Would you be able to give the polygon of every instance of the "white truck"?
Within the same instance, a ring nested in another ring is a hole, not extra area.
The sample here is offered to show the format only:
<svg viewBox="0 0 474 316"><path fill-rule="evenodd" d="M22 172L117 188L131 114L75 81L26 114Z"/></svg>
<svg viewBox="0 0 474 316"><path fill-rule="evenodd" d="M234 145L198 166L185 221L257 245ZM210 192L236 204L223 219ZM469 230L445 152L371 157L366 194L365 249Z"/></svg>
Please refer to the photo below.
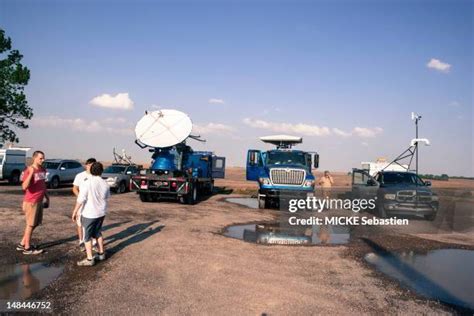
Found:
<svg viewBox="0 0 474 316"><path fill-rule="evenodd" d="M374 162L361 162L361 169L368 171L369 175L373 177L379 172L383 170L388 171L407 171L408 169L408 165L402 164L404 165L396 164L389 164L385 158L379 158Z"/></svg>
<svg viewBox="0 0 474 316"><path fill-rule="evenodd" d="M21 172L26 168L26 153L31 149L24 147L12 147L6 148L0 147L0 180L8 180L10 184L19 185L20 181Z"/></svg>

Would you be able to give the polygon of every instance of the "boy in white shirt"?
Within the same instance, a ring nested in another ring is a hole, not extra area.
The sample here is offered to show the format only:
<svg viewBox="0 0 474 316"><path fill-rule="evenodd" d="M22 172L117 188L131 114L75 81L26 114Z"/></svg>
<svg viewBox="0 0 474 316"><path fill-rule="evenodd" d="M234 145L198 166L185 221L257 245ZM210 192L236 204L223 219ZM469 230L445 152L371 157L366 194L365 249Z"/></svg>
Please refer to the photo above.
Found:
<svg viewBox="0 0 474 316"><path fill-rule="evenodd" d="M90 176L91 178L90 169L91 165L96 162L96 158L88 158L85 164L85 168L86 170L76 175L73 182L73 188L72 190L76 198L79 194L79 189L82 184L87 181ZM84 244L83 239L81 219L81 210L79 210L77 216L77 220L76 222L79 241L79 245L83 251Z"/></svg>
<svg viewBox="0 0 474 316"><path fill-rule="evenodd" d="M83 229L83 235L87 257L83 260L76 263L80 266L92 266L96 263L92 253L92 238L97 239L98 251L97 261L105 260L105 254L104 243L101 231L107 208L107 200L110 196L110 190L108 184L101 177L103 170L103 164L96 162L91 165L90 172L91 176L80 186L76 204L73 211L72 220L77 221L78 212L82 209L81 221Z"/></svg>

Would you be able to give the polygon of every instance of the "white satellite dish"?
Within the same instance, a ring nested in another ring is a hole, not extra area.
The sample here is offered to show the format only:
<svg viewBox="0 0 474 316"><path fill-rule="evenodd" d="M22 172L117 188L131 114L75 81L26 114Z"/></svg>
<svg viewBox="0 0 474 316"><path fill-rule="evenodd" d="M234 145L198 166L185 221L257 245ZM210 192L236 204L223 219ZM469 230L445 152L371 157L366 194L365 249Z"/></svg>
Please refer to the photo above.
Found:
<svg viewBox="0 0 474 316"><path fill-rule="evenodd" d="M170 147L182 142L191 134L192 128L192 122L188 115L180 111L169 109L157 110L159 111L148 112L139 120L135 128L136 139L143 144L152 147L160 147L158 148Z"/></svg>

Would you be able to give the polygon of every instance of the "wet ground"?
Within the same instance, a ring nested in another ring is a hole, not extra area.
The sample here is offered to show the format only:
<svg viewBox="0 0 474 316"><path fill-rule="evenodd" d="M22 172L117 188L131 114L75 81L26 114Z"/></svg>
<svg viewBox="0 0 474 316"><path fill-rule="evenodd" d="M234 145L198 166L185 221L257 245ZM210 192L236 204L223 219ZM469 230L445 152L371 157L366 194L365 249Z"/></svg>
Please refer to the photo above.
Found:
<svg viewBox="0 0 474 316"><path fill-rule="evenodd" d="M60 265L58 266L41 263L37 263L29 264L26 263L22 264L4 264L0 266L0 299L7 300L11 300L28 299L37 293L59 277L63 271L64 267Z"/></svg>
<svg viewBox="0 0 474 316"><path fill-rule="evenodd" d="M364 259L368 253L381 254L380 249L393 254L408 252L421 253L439 249L474 249L473 233L469 225L459 223L470 216L468 209L473 205L470 196L451 201L463 206L458 213L443 214L434 224L415 219L408 227L350 228L349 242L331 246L298 247L278 246L266 247L221 235L226 228L235 225L274 223L281 212L274 210L259 210L224 201L226 197L237 198L242 196L215 195L193 206L170 202L142 203L135 194L112 195L104 229L108 259L92 268L78 267L74 264L85 256L78 250L74 224L70 218L74 201L69 188L62 188L52 194L51 205L45 214L43 225L35 231L34 241L47 251L37 257L25 256L15 251L24 223L20 207L22 196L15 187L0 185L0 266L44 263L51 266L65 267L62 274L48 285L31 296L32 299L52 301L55 314L81 314L101 312L105 314L149 314L153 313L172 314L364 314L396 313L403 314L440 314L461 311L458 307L428 299L381 272Z"/></svg>
<svg viewBox="0 0 474 316"><path fill-rule="evenodd" d="M409 251L396 254L389 252L368 253L365 257L365 260L375 267L379 271L390 277L399 281L402 285L414 290L420 295L452 305L463 309L474 311L474 250L450 249L440 249L426 252L421 252Z"/></svg>
<svg viewBox="0 0 474 316"><path fill-rule="evenodd" d="M280 223L258 223L254 224L232 225L225 229L224 236L243 240L247 242L268 245L334 245L347 244L350 239L350 228L345 226L340 226L326 225L320 226L316 225L307 228L289 227L280 225Z"/></svg>

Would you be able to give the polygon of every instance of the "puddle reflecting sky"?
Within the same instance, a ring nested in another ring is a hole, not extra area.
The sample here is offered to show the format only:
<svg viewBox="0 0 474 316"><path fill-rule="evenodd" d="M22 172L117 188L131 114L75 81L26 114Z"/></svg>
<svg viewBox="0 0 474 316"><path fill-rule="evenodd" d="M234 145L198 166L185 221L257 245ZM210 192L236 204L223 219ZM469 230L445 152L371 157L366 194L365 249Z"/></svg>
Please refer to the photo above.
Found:
<svg viewBox="0 0 474 316"><path fill-rule="evenodd" d="M313 245L336 244L344 244L349 242L350 238L350 232L348 227L342 226L319 225L311 226L298 226L294 227L282 226L278 223L263 223L261 224L246 224L229 226L224 233L225 236L240 239L251 243L266 244L299 245Z"/></svg>
<svg viewBox="0 0 474 316"><path fill-rule="evenodd" d="M224 199L228 202L237 204L245 206L251 208L258 209L258 202L256 198L226 198L228 199Z"/></svg>
<svg viewBox="0 0 474 316"><path fill-rule="evenodd" d="M377 270L395 279L424 296L447 303L474 310L474 251L455 249L441 249L418 254L413 252L407 252L395 255L390 253L378 254L374 253L370 253L365 256L366 261L374 265Z"/></svg>
<svg viewBox="0 0 474 316"><path fill-rule="evenodd" d="M63 272L63 266L48 266L43 263L35 263L33 264L22 264L4 265L0 266L0 299L26 299L30 297L35 293L41 290L58 277Z"/></svg>

